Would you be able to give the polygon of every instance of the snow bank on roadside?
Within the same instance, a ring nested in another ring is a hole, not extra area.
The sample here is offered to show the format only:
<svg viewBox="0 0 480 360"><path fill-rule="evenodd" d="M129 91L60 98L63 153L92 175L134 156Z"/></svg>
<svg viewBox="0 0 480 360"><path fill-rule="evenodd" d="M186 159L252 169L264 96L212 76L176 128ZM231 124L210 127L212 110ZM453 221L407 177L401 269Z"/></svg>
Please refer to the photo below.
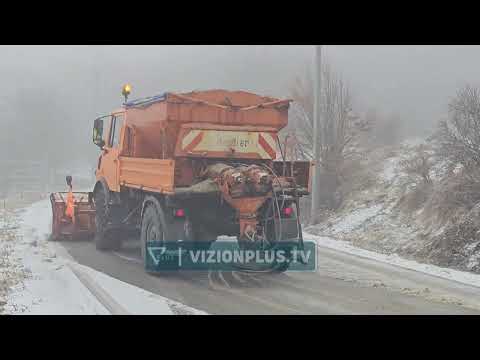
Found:
<svg viewBox="0 0 480 360"><path fill-rule="evenodd" d="M198 315L207 313L186 306L174 301L124 282L97 271L93 269L79 264L74 264L75 268L87 274L93 281L107 292L128 314L143 315L187 314L191 314Z"/></svg>
<svg viewBox="0 0 480 360"><path fill-rule="evenodd" d="M318 246L324 247L358 256L393 265L403 268L419 272L469 285L473 286L480 287L480 275L451 269L428 264L424 264L402 258L396 254L387 255L363 249L352 245L344 241L334 239L322 236L318 236L304 232L304 239L315 241Z"/></svg>
<svg viewBox="0 0 480 360"><path fill-rule="evenodd" d="M48 264L42 263L41 258L28 257L28 269L32 276L24 280L24 282L12 288L4 311L9 314L48 315L82 315L109 314L108 310L89 292L84 290L85 288L71 271L63 265Z"/></svg>
<svg viewBox="0 0 480 360"><path fill-rule="evenodd" d="M46 199L33 204L27 208L16 211L18 222L18 236L13 246L12 256L16 262L15 266L23 267L24 279L10 289L4 309L6 314L72 314L76 315L89 314L110 314L104 298L100 298L87 288L85 284L72 269L75 269L88 276L93 285L98 288L121 307L126 314L154 314L158 315L187 314L205 314L205 313L149 292L111 277L88 267L78 264L68 257L62 246L48 241L51 230L51 203Z"/></svg>
<svg viewBox="0 0 480 360"><path fill-rule="evenodd" d="M25 278L10 290L5 308L7 314L109 314L105 308L83 285L66 265L64 259L59 258L48 242L47 239L50 232L51 210L49 200L42 200L25 209L17 210L16 214L19 218L19 228L18 237L13 250L13 255L24 269Z"/></svg>
<svg viewBox="0 0 480 360"><path fill-rule="evenodd" d="M17 214L20 215L21 230L23 237L28 237L32 235L38 239L46 239L50 235L51 229L51 223L52 213L50 201L48 198L35 203L28 207L23 209L17 210Z"/></svg>

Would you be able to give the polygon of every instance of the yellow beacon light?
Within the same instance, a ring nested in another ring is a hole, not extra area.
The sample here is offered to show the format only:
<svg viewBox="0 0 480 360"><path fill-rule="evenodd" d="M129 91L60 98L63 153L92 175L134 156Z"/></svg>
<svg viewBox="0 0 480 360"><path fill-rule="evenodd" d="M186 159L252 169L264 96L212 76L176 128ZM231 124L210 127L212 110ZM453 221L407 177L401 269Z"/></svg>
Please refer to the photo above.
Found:
<svg viewBox="0 0 480 360"><path fill-rule="evenodd" d="M127 102L128 97L131 92L131 85L127 84L125 85L124 85L122 90L122 94L125 98L125 102Z"/></svg>

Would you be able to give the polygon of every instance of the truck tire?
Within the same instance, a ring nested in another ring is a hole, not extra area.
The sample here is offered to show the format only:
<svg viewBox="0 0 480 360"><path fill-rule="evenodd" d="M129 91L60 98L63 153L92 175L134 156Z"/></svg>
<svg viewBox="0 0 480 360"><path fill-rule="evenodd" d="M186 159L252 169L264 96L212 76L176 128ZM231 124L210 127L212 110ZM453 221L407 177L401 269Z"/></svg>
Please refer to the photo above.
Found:
<svg viewBox="0 0 480 360"><path fill-rule="evenodd" d="M291 215L290 222L285 222L282 224L280 238L288 238L291 234L295 234L298 238L297 216L297 212L294 208L294 213ZM273 268L271 272L280 273L287 271L290 265L290 260L287 262L279 263L275 264ZM274 231L273 227L275 227L273 223L270 224L270 232Z"/></svg>
<svg viewBox="0 0 480 360"><path fill-rule="evenodd" d="M95 211L96 209L95 218L95 223L96 229L94 238L96 249L101 251L118 249L121 245L121 239L120 234L116 231L108 230L107 226L109 222L110 213L109 204L109 191L105 187L105 185L101 184L95 189L94 193Z"/></svg>
<svg viewBox="0 0 480 360"><path fill-rule="evenodd" d="M141 255L145 266L146 260L147 253L146 248L147 242L156 241L164 241L164 226L161 220L161 209L158 205L153 202L149 202L146 206L142 217L141 232Z"/></svg>

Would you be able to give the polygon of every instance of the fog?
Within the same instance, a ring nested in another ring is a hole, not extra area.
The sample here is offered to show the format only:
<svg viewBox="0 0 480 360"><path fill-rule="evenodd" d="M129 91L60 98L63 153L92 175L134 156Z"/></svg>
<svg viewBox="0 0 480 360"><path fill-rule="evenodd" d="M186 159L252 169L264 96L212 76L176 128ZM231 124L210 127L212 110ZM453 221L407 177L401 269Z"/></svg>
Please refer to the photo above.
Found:
<svg viewBox="0 0 480 360"><path fill-rule="evenodd" d="M0 71L3 83L0 88L2 132L0 136L2 160L49 159L51 164L67 165L76 164L94 164L98 150L91 142L91 129L94 118L119 107L122 103L121 86L127 82L133 85L132 98L147 96L168 91L186 91L213 88L241 89L279 97L288 97L290 86L296 76L302 76L313 61L313 46L284 46L0 46ZM445 114L449 98L465 83L477 84L480 74L480 46L342 46L326 45L324 49L325 58L348 83L353 94L355 110L361 112L372 107L386 114L397 114L411 135L428 133L439 117Z"/></svg>

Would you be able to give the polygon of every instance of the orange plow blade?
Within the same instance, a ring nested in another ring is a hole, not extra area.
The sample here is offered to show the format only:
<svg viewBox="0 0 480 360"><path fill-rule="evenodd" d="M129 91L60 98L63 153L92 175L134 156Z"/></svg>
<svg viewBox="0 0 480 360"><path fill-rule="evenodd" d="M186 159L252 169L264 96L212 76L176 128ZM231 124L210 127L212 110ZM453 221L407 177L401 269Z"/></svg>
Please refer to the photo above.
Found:
<svg viewBox="0 0 480 360"><path fill-rule="evenodd" d="M50 199L52 207L52 232L51 236L52 240L57 240L66 237L74 238L81 237L85 237L93 235L95 231L95 211L92 199L92 193L86 192L55 192L50 195ZM73 195L73 207L68 205L72 200Z"/></svg>

